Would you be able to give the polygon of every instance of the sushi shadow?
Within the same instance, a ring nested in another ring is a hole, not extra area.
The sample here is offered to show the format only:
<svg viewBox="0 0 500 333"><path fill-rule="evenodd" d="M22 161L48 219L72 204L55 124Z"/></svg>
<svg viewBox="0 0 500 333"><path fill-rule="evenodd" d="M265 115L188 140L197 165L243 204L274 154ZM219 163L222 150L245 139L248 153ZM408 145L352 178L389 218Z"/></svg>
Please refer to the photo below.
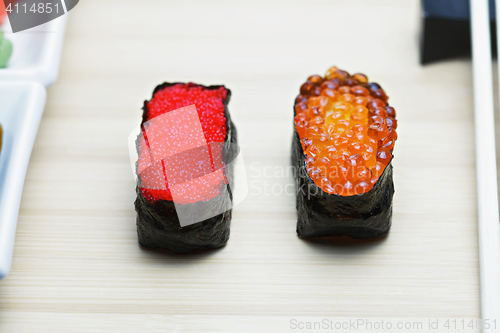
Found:
<svg viewBox="0 0 500 333"><path fill-rule="evenodd" d="M166 261L171 262L173 261L177 264L187 264L195 262L199 262L208 259L224 248L224 246L218 248L210 249L203 249L195 250L185 253L177 253L167 249L163 248L149 248L138 244L138 246L144 259L162 262Z"/></svg>
<svg viewBox="0 0 500 333"><path fill-rule="evenodd" d="M346 236L326 237L303 238L299 236L296 236L312 249L316 251L325 253L344 252L347 250L351 253L361 253L369 251L375 247L379 246L385 242L389 236L388 234L375 239L357 239Z"/></svg>

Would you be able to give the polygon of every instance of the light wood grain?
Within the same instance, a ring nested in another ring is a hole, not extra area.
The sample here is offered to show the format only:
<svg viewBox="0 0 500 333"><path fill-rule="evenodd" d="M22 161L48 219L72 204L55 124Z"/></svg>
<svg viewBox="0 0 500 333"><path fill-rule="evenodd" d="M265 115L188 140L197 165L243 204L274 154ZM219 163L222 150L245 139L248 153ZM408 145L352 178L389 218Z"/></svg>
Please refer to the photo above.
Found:
<svg viewBox="0 0 500 333"><path fill-rule="evenodd" d="M58 82L48 90L48 101L28 171L22 201L11 275L0 283L0 332L48 332L87 331L158 332L162 331L269 332L289 331L291 317L410 318L480 317L475 167L471 73L470 60L457 60L421 67L418 62L419 1L210 1L152 1L85 0L75 8L69 21ZM220 250L183 256L141 249L137 243L134 207L134 183L128 159L127 135L138 124L142 100L149 98L154 87L164 81L193 81L206 84L226 84L233 92L230 109L236 124L250 182L250 195L234 210L230 242ZM266 167L276 170L289 165L293 101L303 80L310 74L321 73L334 64L346 69L366 73L372 80L382 83L398 113L399 127L394 161L396 190L392 232L387 238L372 242L353 243L343 239L336 243L298 240L295 230L296 216L294 195L264 193L264 188L292 185L292 178L278 175L267 177L262 173Z"/></svg>

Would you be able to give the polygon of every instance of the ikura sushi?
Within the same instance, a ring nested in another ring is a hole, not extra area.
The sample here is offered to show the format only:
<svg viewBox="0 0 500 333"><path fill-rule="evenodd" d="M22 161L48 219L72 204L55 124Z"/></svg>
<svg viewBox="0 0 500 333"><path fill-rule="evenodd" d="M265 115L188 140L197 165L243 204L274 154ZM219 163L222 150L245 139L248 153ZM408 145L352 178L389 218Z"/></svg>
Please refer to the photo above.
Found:
<svg viewBox="0 0 500 333"><path fill-rule="evenodd" d="M394 191L392 162L394 145L397 138L397 125L395 109L388 104L388 96L379 84L368 81L367 75L359 74L351 75L346 71L333 67L326 72L325 76L313 75L302 85L294 106L294 120L295 128L292 146L292 163L297 171L295 174L298 212L297 233L302 237L348 236L361 239L377 238L387 234L391 226L392 212L392 202Z"/></svg>
<svg viewBox="0 0 500 333"><path fill-rule="evenodd" d="M181 227L178 214L179 210L189 211L195 204L208 211L214 211L223 199L232 196L227 182L208 184L208 189L202 198L196 193L189 194L182 202L174 202L171 189L168 184L155 188L144 184L157 181L146 173L138 173L137 198L135 202L135 208L137 212L137 229L139 242L143 247L154 248L159 247L168 249L177 253L183 253L199 249L216 248L226 245L230 234L231 209L200 222ZM208 144L220 142L222 146L222 151L215 152L212 148L212 168L218 153L222 154L230 144L236 144L237 138L236 130L228 112L227 105L230 99L231 92L223 86L205 86L192 83L165 83L155 88L151 101L145 101L143 109L142 132L145 133L144 124L151 120L183 107L195 104L204 137ZM138 155L137 169L148 158L141 147L140 135L137 141ZM231 168L226 168L228 178L233 177ZM162 168L164 173L169 166L167 165Z"/></svg>

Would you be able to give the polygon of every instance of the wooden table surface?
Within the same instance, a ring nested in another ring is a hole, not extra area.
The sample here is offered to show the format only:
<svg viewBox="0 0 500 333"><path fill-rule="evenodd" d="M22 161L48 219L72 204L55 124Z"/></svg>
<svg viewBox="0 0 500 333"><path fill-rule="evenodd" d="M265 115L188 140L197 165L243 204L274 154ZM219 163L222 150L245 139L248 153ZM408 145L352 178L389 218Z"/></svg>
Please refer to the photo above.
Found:
<svg viewBox="0 0 500 333"><path fill-rule="evenodd" d="M443 62L421 67L418 58L419 0L350 1L170 1L88 0L80 2L69 18L58 82L48 89L48 101L32 155L23 192L11 274L0 283L0 332L162 332L166 331L211 332L283 332L292 330L291 320L349 318L410 318L427 322L429 318L468 318L480 316L471 63L468 59ZM141 249L137 242L134 205L135 185L128 156L127 135L139 124L142 102L150 97L154 86L165 81L192 81L205 84L224 84L234 92L229 107L237 127L249 181L249 196L234 209L230 239L226 247L215 251L185 255ZM397 111L399 123L394 165L395 194L393 226L388 237L375 241L353 242L345 239L306 241L296 237L296 215L294 195L282 192L294 182L291 176L280 171L289 166L292 125L292 106L299 87L309 74L322 73L333 64L353 72L362 72L383 85Z"/></svg>

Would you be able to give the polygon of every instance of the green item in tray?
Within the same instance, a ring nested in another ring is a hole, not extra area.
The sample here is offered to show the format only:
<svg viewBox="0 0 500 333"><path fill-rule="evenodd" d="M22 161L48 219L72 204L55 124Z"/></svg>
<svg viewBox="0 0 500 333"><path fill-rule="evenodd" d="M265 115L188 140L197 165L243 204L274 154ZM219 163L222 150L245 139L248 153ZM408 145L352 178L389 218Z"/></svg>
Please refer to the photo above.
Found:
<svg viewBox="0 0 500 333"><path fill-rule="evenodd" d="M12 44L9 40L4 37L4 32L0 30L0 68L6 68L9 60L12 54L13 48Z"/></svg>

